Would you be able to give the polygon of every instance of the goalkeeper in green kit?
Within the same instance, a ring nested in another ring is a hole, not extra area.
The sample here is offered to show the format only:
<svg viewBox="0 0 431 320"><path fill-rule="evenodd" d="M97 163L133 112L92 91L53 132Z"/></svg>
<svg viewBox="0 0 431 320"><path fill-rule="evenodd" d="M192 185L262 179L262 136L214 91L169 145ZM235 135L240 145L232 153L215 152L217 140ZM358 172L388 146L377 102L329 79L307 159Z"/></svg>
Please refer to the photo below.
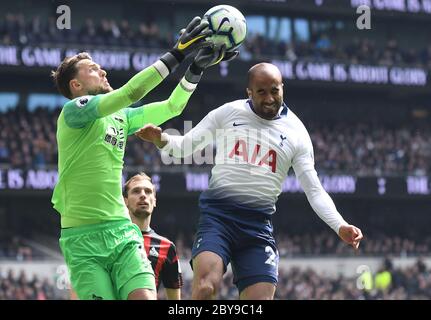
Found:
<svg viewBox="0 0 431 320"><path fill-rule="evenodd" d="M122 196L122 174L124 153L127 136L132 134L147 123L159 125L181 113L196 87L205 68L222 60L229 60L235 56L225 53L224 47L218 48L205 38L211 34L207 27L208 23L196 16L182 32L176 45L152 65L138 73L119 89L113 90L106 78L106 72L85 52L66 58L52 75L59 91L71 100L65 104L57 122L58 164L59 178L52 197L53 206L61 215L61 228L60 246L70 273L71 283L79 299L156 299L155 281L151 264L147 259L140 230L131 221ZM138 101L159 84L177 67L187 55L198 52L178 85L167 100L135 108L127 107Z"/></svg>

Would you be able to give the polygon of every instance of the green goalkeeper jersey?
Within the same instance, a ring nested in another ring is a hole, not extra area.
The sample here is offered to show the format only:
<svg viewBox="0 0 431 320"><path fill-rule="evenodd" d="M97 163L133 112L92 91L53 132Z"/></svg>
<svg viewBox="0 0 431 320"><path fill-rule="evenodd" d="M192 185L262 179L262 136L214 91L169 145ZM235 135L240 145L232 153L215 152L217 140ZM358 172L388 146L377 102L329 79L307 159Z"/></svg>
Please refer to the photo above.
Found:
<svg viewBox="0 0 431 320"><path fill-rule="evenodd" d="M155 64L139 73L122 87L109 93L92 96L82 96L67 102L64 106L57 122L58 164L58 182L54 190L52 200L54 207L61 215L61 224L63 228L130 218L122 196L122 168L127 136L135 132L147 123L159 125L182 112L195 87L183 78L171 95L168 100L153 103L137 108L125 108L138 100L161 82L163 78L158 71Z"/></svg>

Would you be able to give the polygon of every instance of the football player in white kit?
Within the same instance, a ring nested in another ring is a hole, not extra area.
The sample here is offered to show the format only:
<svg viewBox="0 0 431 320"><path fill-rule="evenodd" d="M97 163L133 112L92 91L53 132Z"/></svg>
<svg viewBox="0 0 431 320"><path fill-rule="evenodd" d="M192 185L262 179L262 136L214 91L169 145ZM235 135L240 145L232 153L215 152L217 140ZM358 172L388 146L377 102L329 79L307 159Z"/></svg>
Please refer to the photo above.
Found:
<svg viewBox="0 0 431 320"><path fill-rule="evenodd" d="M319 217L335 231L343 241L357 249L363 236L360 229L347 223L338 212L331 198L323 188L315 170L312 142L304 125L283 101L283 86L281 73L276 66L268 63L259 63L251 68L248 73L248 98L227 103L209 113L203 120L184 136L176 136L162 133L160 128L149 124L135 134L143 140L153 142L158 148L168 152L175 157L185 157L215 141L217 152L208 189L201 194L199 204L201 214L192 252L192 265L194 273L192 288L192 299L215 299L228 263L232 263L234 282L240 292L240 299L273 299L278 278L278 265L279 257L273 234L271 217L275 210L275 205L289 169L292 166L310 204Z"/></svg>

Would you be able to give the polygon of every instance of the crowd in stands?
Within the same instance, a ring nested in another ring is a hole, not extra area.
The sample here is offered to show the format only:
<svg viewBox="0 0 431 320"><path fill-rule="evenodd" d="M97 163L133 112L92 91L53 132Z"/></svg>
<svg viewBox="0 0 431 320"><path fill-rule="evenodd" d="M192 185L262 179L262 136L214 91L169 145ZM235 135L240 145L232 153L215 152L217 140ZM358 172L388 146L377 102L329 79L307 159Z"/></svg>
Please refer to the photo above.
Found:
<svg viewBox="0 0 431 320"><path fill-rule="evenodd" d="M159 30L158 25L154 22L141 22L136 25L131 26L128 20L117 21L113 19L103 19L97 22L88 17L83 24L75 27L75 25L69 29L59 30L57 27L57 17L51 17L45 22L39 15L28 19L21 13L17 14L7 13L0 23L0 44L7 45L16 45L65 44L75 45L114 46L161 49L171 46L173 39L163 37ZM170 37L174 37L173 33Z"/></svg>
<svg viewBox="0 0 431 320"><path fill-rule="evenodd" d="M15 110L4 113L0 113L0 164L8 164L14 167L20 168L43 167L57 162L56 133L56 123L60 109L54 112L43 109L39 109L34 112L20 111Z"/></svg>
<svg viewBox="0 0 431 320"><path fill-rule="evenodd" d="M346 277L342 275L334 276L319 273L311 268L303 269L292 267L288 269L280 268L279 273L279 280L275 294L275 299L280 300L427 300L431 299L431 270L420 257L413 265L401 268L394 268L390 259L385 259L378 270L368 270L354 277ZM239 298L238 290L233 284L233 275L229 268L223 279L218 296L219 300L230 300ZM186 280L182 289L182 298L186 300L191 299L191 280ZM158 299L166 299L162 291Z"/></svg>
<svg viewBox="0 0 431 320"><path fill-rule="evenodd" d="M67 292L63 290L63 291L57 289L53 282L46 278L41 279L34 273L31 277L23 270L16 272L12 269L2 270L0 268L0 300L52 300L67 299Z"/></svg>
<svg viewBox="0 0 431 320"><path fill-rule="evenodd" d="M359 249L356 253L350 246L339 240L335 233L330 230L319 232L302 232L301 234L279 233L275 234L280 257L284 258L299 257L311 257L315 256L330 257L369 256L369 257L390 255L394 257L411 257L430 254L431 250L431 236L428 235L415 238L403 235L374 234L367 231L366 237L361 242ZM43 253L33 247L19 236L14 236L0 241L0 260L23 261L34 261L46 258ZM193 240L193 234L187 234L180 232L173 238L178 252L183 259L190 259Z"/></svg>
<svg viewBox="0 0 431 320"><path fill-rule="evenodd" d="M386 258L378 270L366 270L355 277L346 277L342 275L334 276L319 273L311 268L303 269L292 267L288 269L280 268L279 273L279 281L275 295L275 299L286 300L410 300L431 299L431 270L420 257L414 264L403 268L394 268L391 259ZM58 289L53 280L46 278L41 279L35 273L31 278L24 270L16 272L10 268L6 270L0 270L0 300L61 300L70 298L68 289ZM223 279L217 299L226 300L238 299L238 292L233 283L233 276L229 268ZM191 299L191 279L185 279L182 291L182 299L187 300ZM166 299L163 289L159 291L159 299Z"/></svg>
<svg viewBox="0 0 431 320"><path fill-rule="evenodd" d="M428 159L431 155L431 133L429 127L417 127L411 124L400 127L391 127L380 124L362 123L339 123L332 125L325 123L309 123L308 128L314 148L316 167L319 172L353 172L359 176L391 175L402 172L417 175L426 175L430 168Z"/></svg>
<svg viewBox="0 0 431 320"><path fill-rule="evenodd" d="M327 274L321 274L312 268L302 269L293 266L288 269L280 268L279 282L275 298L285 300L302 300L306 299L329 300L355 300L378 299L393 300L416 299L431 299L431 270L424 262L422 257L430 253L431 237L427 236L420 241L396 236L382 236L366 237L362 242L356 257L365 257L369 256L386 257L378 270L365 270L362 274L352 278L339 275L335 277ZM27 300L68 299L70 294L65 288L57 288L56 279L42 279L34 274L32 278L24 271L5 269L0 268L0 300L8 299ZM334 257L339 258L353 255L353 250L338 239L334 233L325 232L292 236L283 235L277 236L279 251L282 259L296 257ZM219 299L238 299L238 294L236 287L232 284L233 276L229 268L219 292ZM184 261L189 261L191 252L190 247L191 238L180 235L175 241L180 258ZM8 247L9 251L7 258L21 260L18 253L25 246L19 237L15 237L9 244L3 243L1 248ZM417 262L411 266L400 268L394 268L390 258L412 256L416 257ZM191 279L185 279L182 294L183 299L191 299ZM160 290L159 299L165 299L164 290Z"/></svg>
<svg viewBox="0 0 431 320"><path fill-rule="evenodd" d="M144 21L132 23L125 19L119 20L104 18L99 21L89 18L85 19L82 25L75 25L69 30L59 30L56 25L56 17L51 17L45 21L38 16L26 17L21 13L6 13L0 23L0 45L29 45L52 44L107 46L140 48L165 50L173 45L178 32L174 29L172 33L161 32L157 23L148 18ZM293 61L299 59L326 60L389 66L394 64L427 67L431 67L431 45L414 48L414 46L402 47L397 39L393 37L389 37L384 41L370 39L368 34L362 38L354 37L349 41L342 41L330 36L331 32L319 32L311 35L308 41L293 41L288 42L267 37L265 33L250 33L241 49L240 57L244 59L272 57L284 58Z"/></svg>
<svg viewBox="0 0 431 320"><path fill-rule="evenodd" d="M241 50L246 52L241 52L243 58L253 58L258 59L268 57L282 57L288 60L293 61L300 59L307 59L315 61L335 61L349 62L355 64L365 64L386 66L399 65L406 65L431 68L431 45L420 48L411 47L407 48L401 47L395 38L389 38L382 43L372 39L355 37L348 42L341 43L331 38L326 34L322 32L315 40L296 42L287 42L270 39L261 34L257 34L249 36Z"/></svg>
<svg viewBox="0 0 431 320"><path fill-rule="evenodd" d="M367 233L365 237L361 242L359 249L356 253L351 247L340 240L333 231L329 230L321 232L305 232L300 234L294 235L283 233L276 234L276 240L279 253L281 258L322 256L320 257L353 257L351 256L372 257L390 255L394 257L411 257L430 254L431 250L431 236L426 236L418 238L396 235L378 234L371 234ZM192 237L181 233L174 240L177 250L182 257L187 260L191 258L191 249L193 241Z"/></svg>
<svg viewBox="0 0 431 320"><path fill-rule="evenodd" d="M314 146L315 161L318 172L322 174L347 173L363 176L398 175L407 173L413 175L426 175L431 169L431 134L429 126L419 128L412 124L407 124L401 127L393 127L361 122L342 124L316 123L308 122L307 126ZM18 168L44 167L57 164L57 152L55 135L56 125L59 110L51 111L41 108L33 112L12 110L0 114L0 163ZM151 144L140 140L134 136L130 136L126 145L125 166L139 166L147 171L157 171L166 169L175 165L163 165L159 150ZM179 171L183 166L177 166Z"/></svg>
<svg viewBox="0 0 431 320"><path fill-rule="evenodd" d="M403 236L394 236L378 234L374 235L367 234L361 243L357 253L349 246L340 240L331 230L318 233L303 233L300 235L293 235L279 234L277 240L279 251L281 257L316 256L354 256L358 255L363 256L374 256L389 255L401 257L422 255L429 254L431 247L431 237L427 236L419 239L414 239Z"/></svg>
<svg viewBox="0 0 431 320"><path fill-rule="evenodd" d="M280 280L276 294L276 299L299 300L309 299L318 300L405 300L410 299L415 300L424 299L429 300L431 297L431 283L430 270L420 258L416 263L406 268L394 268L390 260L385 261L380 269L373 272L368 271L360 276L365 278L348 278L341 276L334 278L320 275L311 269L303 270L296 268L281 271L279 276Z"/></svg>

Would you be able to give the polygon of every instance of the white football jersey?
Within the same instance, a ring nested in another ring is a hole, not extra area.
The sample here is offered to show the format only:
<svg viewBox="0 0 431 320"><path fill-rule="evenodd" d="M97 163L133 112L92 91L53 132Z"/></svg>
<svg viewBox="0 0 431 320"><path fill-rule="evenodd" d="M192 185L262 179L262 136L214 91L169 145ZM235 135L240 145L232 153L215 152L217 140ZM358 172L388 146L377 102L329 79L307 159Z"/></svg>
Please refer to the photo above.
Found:
<svg viewBox="0 0 431 320"><path fill-rule="evenodd" d="M279 116L272 120L266 120L260 117L253 111L251 101L244 99L227 103L209 113L203 120L184 136L166 136L169 142L162 150L168 152L176 157L185 157L214 141L216 145L215 164L213 168L208 190L204 192L201 198L205 199L218 200L222 202L248 208L254 211L270 214L275 213L275 204L282 188L282 184L291 166L297 176L308 170L314 170L314 160L312 143L306 128L296 115L284 104L280 109Z"/></svg>

